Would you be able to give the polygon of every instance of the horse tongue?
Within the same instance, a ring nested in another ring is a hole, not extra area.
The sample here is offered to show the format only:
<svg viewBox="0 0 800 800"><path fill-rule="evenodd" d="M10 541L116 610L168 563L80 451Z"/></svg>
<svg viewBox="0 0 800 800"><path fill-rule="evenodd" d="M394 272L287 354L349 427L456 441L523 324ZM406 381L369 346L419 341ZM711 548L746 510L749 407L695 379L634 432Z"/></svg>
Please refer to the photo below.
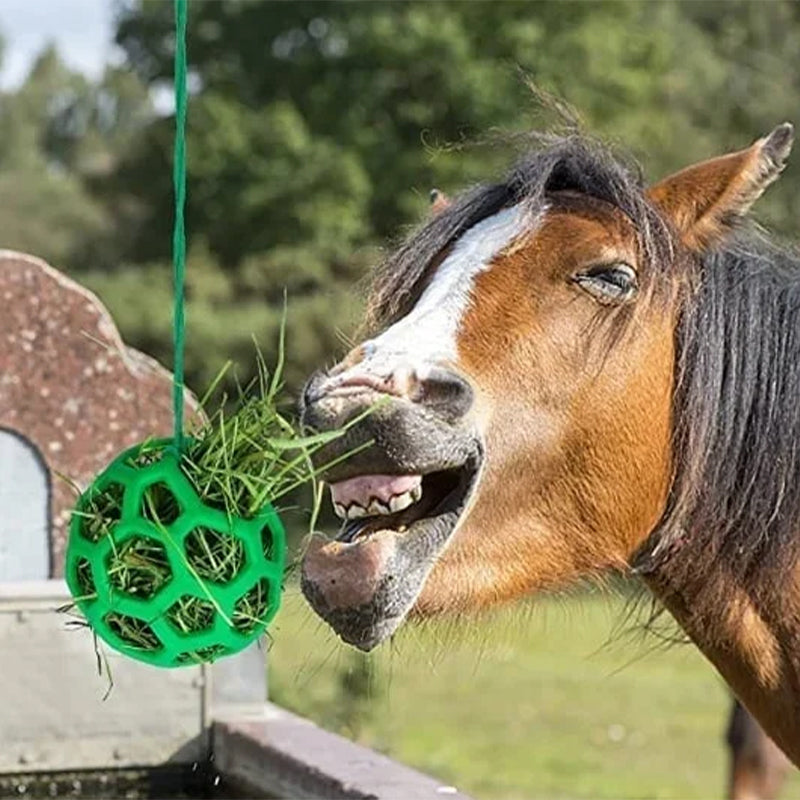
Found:
<svg viewBox="0 0 800 800"><path fill-rule="evenodd" d="M354 478L329 485L333 502L346 508L353 503L357 503L366 509L371 499L375 498L387 505L393 496L412 491L421 485L421 475L405 475L401 476L385 475L368 475Z"/></svg>

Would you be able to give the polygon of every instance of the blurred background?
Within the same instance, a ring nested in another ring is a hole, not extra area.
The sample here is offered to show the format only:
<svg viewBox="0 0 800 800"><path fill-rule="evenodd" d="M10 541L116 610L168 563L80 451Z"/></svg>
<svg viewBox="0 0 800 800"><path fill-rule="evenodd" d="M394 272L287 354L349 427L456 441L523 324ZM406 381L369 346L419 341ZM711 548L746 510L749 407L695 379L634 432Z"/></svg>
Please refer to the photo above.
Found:
<svg viewBox="0 0 800 800"><path fill-rule="evenodd" d="M450 193L495 174L515 155L514 134L553 124L526 86L529 80L577 108L586 129L634 153L650 180L694 161L746 145L784 120L800 123L800 4L791 0L660 2L491 2L289 2L197 0L190 4L189 232L187 383L201 393L227 359L235 360L244 379L254 368L252 334L271 362L287 290L290 393L308 372L341 354L358 321L365 275L384 249L426 215L431 187ZM619 634L625 594L582 593L469 621L408 630L383 652L368 659L338 646L291 591L275 629L270 682L273 699L457 785L481 798L564 797L705 797L722 794L725 757L722 739L728 700L721 682L690 647L651 653L655 642ZM0 0L0 246L40 255L99 294L130 344L170 364L172 183L172 3L101 0ZM757 216L778 233L795 236L800 208L800 158L758 206ZM800 796L800 781L793 777L783 796Z"/></svg>

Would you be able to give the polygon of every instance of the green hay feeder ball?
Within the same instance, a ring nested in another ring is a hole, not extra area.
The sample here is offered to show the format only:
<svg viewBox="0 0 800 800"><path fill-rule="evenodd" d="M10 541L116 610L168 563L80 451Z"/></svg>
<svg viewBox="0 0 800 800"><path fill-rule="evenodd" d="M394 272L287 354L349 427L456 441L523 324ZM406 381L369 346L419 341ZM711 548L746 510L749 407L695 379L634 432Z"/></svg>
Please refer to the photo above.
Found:
<svg viewBox="0 0 800 800"><path fill-rule="evenodd" d="M285 531L271 503L249 517L232 516L223 509L205 504L184 472L169 440L143 443L120 454L80 497L73 512L66 556L66 580L77 605L96 634L118 652L155 666L174 667L209 662L240 651L259 638L279 608L285 559Z"/></svg>

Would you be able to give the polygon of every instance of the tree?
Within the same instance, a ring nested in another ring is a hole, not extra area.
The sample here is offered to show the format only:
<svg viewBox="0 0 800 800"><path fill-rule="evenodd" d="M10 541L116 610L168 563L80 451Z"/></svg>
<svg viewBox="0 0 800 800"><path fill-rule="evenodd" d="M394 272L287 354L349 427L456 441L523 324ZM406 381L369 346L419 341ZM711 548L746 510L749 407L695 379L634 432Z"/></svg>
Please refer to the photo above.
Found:
<svg viewBox="0 0 800 800"><path fill-rule="evenodd" d="M120 212L106 205L91 187L91 181L99 181L115 167L116 153L123 149L153 115L146 88L133 75L111 67L96 85L67 67L52 45L40 52L19 90L0 94L0 237L1 245L35 253L63 268L74 270L103 267L115 259L120 251L115 234L119 227L115 224Z"/></svg>
<svg viewBox="0 0 800 800"><path fill-rule="evenodd" d="M189 378L202 383L227 354L248 360L249 334L255 332L269 350L281 312L284 286L289 290L292 382L343 349L336 332L357 316L358 298L351 291L376 249L423 216L431 186L452 190L490 176L514 154L516 134L547 123L525 85L524 75L578 107L589 130L633 148L654 179L691 161L746 143L792 113L800 98L797 78L785 67L797 52L800 32L797 6L788 0L756 5L738 0L721 11L718 3L624 2L421 2L365 3L302 1L209 0L190 6L189 45L193 89L189 129L189 231L191 250L205 266L194 279ZM170 172L172 121L156 118L128 145L99 194L104 208L136 208L125 224L124 270L139 270L143 282L158 262L168 272L172 198ZM169 85L172 68L172 10L168 3L131 2L118 9L117 37L139 79L153 89ZM765 218L788 230L796 217L800 200L780 184L762 206ZM142 321L151 311L148 297L141 297L137 312ZM128 329L134 341L150 322ZM135 298L129 298L124 314L132 315Z"/></svg>

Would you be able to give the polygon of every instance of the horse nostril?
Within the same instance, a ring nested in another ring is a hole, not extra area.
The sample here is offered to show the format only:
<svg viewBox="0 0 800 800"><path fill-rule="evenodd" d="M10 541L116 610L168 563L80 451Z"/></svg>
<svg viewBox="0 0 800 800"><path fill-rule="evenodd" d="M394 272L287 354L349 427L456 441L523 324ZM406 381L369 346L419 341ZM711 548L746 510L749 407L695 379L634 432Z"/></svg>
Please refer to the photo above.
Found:
<svg viewBox="0 0 800 800"><path fill-rule="evenodd" d="M442 367L433 367L419 382L418 401L454 419L465 416L471 408L474 401L474 392L468 381L456 373Z"/></svg>
<svg viewBox="0 0 800 800"><path fill-rule="evenodd" d="M309 378L303 388L300 400L300 407L301 411L311 405L323 396L322 386L325 380L325 374L321 371L317 371Z"/></svg>

